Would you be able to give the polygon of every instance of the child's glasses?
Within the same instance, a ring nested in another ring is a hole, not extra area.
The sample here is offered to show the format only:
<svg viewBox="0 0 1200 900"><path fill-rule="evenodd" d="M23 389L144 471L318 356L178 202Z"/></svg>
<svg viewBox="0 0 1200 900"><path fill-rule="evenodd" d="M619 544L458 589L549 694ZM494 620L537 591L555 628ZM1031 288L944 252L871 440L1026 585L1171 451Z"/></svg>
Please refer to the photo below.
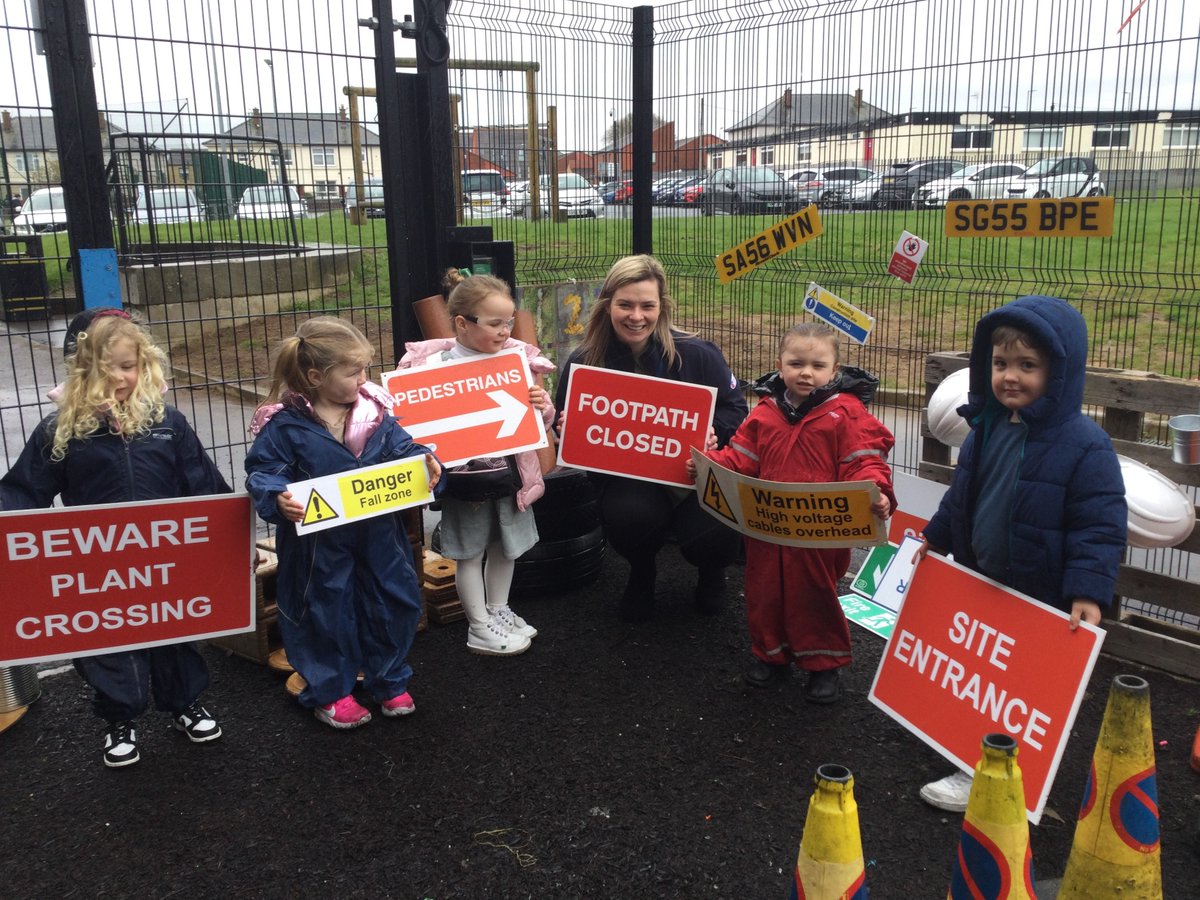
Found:
<svg viewBox="0 0 1200 900"><path fill-rule="evenodd" d="M496 319L484 321L480 321L478 316L472 315L463 315L464 319L472 323L482 327L497 331L506 329L511 331L515 323L515 318L503 319Z"/></svg>

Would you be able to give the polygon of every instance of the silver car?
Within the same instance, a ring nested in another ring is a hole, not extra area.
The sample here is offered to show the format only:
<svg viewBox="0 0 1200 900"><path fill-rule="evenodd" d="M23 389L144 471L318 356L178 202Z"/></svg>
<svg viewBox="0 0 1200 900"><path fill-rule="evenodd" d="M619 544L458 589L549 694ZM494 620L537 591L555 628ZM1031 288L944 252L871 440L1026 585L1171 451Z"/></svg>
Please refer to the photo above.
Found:
<svg viewBox="0 0 1200 900"><path fill-rule="evenodd" d="M1005 195L1010 198L1059 198L1093 196L1102 196L1107 192L1094 160L1089 157L1052 157L1037 161L1020 175L1009 181Z"/></svg>
<svg viewBox="0 0 1200 900"><path fill-rule="evenodd" d="M944 207L948 201L979 199L1001 199L1008 196L1007 190L1011 180L1025 171L1026 166L1013 162L988 162L968 166L950 175L927 183L917 190L913 203L916 208Z"/></svg>

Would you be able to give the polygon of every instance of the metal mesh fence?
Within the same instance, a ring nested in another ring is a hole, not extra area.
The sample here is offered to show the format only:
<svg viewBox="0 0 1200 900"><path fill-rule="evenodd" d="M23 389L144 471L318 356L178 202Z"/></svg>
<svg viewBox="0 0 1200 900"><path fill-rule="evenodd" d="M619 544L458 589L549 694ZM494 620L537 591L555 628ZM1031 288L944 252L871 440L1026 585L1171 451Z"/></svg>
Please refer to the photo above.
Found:
<svg viewBox="0 0 1200 900"><path fill-rule="evenodd" d="M653 249L670 271L680 324L722 345L737 375L750 380L772 367L778 336L804 313L804 293L813 281L875 319L868 342L844 346L844 358L877 374L884 385L882 416L899 436L898 468L916 470L926 354L964 347L981 313L1023 292L1063 295L1083 311L1092 333L1092 364L1200 377L1196 178L1200 128L1196 65L1200 25L1181 0L1145 4L1132 18L1126 0L1087 0L1074 4L783 0L743 3L691 0L654 8L652 165L656 179L703 180L722 168L756 167L796 176L802 189L834 168L863 167L886 177L913 160L948 159L960 165L1070 157L1092 159L1105 193L1117 199L1111 238L947 238L942 208L882 203L876 191L816 200L824 234L726 285L719 282L714 259L779 218L776 212L706 207L703 193L663 195L653 208ZM350 317L372 336L381 368L393 361L372 37L359 23L368 4L210 1L186 4L110 0L88 4L97 96L123 202L136 204L137 186L190 189L204 208L203 221L115 222L131 244L208 244L230 257L201 271L195 259L127 259L126 298L151 323L178 367L173 394L240 485L246 421L269 370L270 350L305 317L322 309ZM632 248L632 211L653 198L627 197L632 171L632 20L629 8L545 0L518 3L460 0L451 4L449 81L462 223L491 225L496 240L512 240L526 305L540 302L546 349L560 354L569 344L608 265ZM44 67L26 5L5 3L0 31L9 59L0 68L4 176L0 189L24 197L60 181ZM51 303L48 316L5 316L10 352L0 399L5 459L12 460L46 406L43 393L61 377L61 334L75 301L64 235L40 236ZM276 219L238 215L239 200L257 185L293 184L301 214ZM929 241L930 249L912 285L887 274L888 258L904 229ZM493 191L472 172L498 172L504 185ZM396 39L402 58L414 44Z"/></svg>

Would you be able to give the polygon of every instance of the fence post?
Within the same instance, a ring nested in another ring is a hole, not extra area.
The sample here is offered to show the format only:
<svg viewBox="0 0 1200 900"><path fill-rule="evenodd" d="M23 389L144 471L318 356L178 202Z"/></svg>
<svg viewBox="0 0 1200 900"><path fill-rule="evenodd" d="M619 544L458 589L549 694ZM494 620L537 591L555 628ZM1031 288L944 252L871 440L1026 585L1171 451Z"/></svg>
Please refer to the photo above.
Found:
<svg viewBox="0 0 1200 900"><path fill-rule="evenodd" d="M653 206L652 187L654 114L653 109L653 56L654 50L653 19L654 9L650 6L639 6L632 10L632 136L633 142L632 251L640 255L653 253Z"/></svg>
<svg viewBox="0 0 1200 900"><path fill-rule="evenodd" d="M110 292L117 279L112 224L104 175L104 160L90 48L85 0L42 0L42 20L51 102L65 206L68 212L67 232L72 254L72 268L77 302L86 306L85 286L93 280L85 277L79 251L111 251L111 268L89 266L87 270L101 273L103 296L95 305L111 302Z"/></svg>

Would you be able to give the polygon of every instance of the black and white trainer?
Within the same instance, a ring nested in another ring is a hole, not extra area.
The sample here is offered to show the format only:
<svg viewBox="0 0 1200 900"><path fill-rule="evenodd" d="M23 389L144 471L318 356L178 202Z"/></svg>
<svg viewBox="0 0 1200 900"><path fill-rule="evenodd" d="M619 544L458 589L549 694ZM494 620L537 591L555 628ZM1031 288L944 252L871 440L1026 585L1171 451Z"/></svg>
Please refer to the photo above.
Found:
<svg viewBox="0 0 1200 900"><path fill-rule="evenodd" d="M117 768L131 765L139 761L140 757L136 742L137 736L133 721L110 722L105 733L103 760L106 766L112 768Z"/></svg>
<svg viewBox="0 0 1200 900"><path fill-rule="evenodd" d="M176 729L186 734L193 743L201 743L217 739L222 735L221 728L213 716L201 705L197 702L193 702L184 710L174 715L173 724Z"/></svg>

